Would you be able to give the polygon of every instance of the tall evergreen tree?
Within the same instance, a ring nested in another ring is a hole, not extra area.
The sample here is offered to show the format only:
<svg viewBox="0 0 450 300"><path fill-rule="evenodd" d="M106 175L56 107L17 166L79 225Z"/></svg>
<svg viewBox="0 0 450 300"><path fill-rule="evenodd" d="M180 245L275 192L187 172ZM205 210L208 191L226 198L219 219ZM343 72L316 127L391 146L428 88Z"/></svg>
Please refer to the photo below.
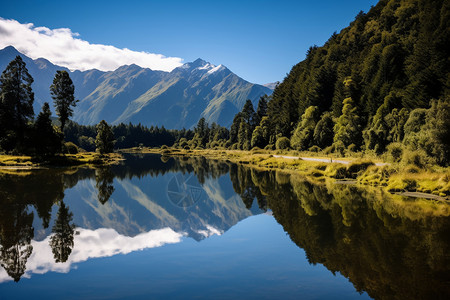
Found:
<svg viewBox="0 0 450 300"><path fill-rule="evenodd" d="M61 132L64 132L64 127L66 123L72 115L73 111L72 107L75 107L78 100L75 99L74 94L75 89L72 81L67 71L58 71L57 72L53 80L53 83L50 87L51 94L54 101L55 108L61 124Z"/></svg>
<svg viewBox="0 0 450 300"><path fill-rule="evenodd" d="M259 125L261 120L264 116L267 116L267 111L268 103L270 96L265 95L260 97L257 108L255 118L255 126Z"/></svg>
<svg viewBox="0 0 450 300"><path fill-rule="evenodd" d="M96 126L97 130L97 134L95 142L96 146L96 151L100 153L100 154L111 153L113 150L115 141L113 132L111 128L107 123L107 122L103 120Z"/></svg>
<svg viewBox="0 0 450 300"><path fill-rule="evenodd" d="M229 140L231 144L234 144L238 142L238 135L240 124L242 120L242 113L240 112L238 112L235 116L233 120L232 124L230 128L230 138Z"/></svg>
<svg viewBox="0 0 450 300"><path fill-rule="evenodd" d="M34 98L34 94L31 87L33 80L26 67L25 63L19 55L12 61L11 61L3 72L0 78L0 147L8 151L13 149L24 150L24 142L27 134L28 124L34 116L33 106Z"/></svg>
<svg viewBox="0 0 450 300"><path fill-rule="evenodd" d="M49 155L53 155L58 152L61 148L61 140L59 136L55 131L53 127L52 122L50 118L51 114L49 105L46 101L42 108L42 110L39 114L34 125L34 145L36 149L36 154L45 156Z"/></svg>
<svg viewBox="0 0 450 300"><path fill-rule="evenodd" d="M242 110L242 115L243 119L251 128L253 127L254 129L255 125L255 118L256 114L254 110L253 104L252 104L251 100L247 100Z"/></svg>

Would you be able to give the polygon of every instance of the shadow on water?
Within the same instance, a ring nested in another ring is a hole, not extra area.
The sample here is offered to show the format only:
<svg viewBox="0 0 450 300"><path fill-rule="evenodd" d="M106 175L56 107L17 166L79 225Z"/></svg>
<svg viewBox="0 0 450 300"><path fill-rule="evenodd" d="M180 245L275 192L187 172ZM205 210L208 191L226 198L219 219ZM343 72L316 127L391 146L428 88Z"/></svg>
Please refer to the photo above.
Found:
<svg viewBox="0 0 450 300"><path fill-rule="evenodd" d="M295 244L304 249L310 264L322 264L333 273L339 272L350 280L358 292L365 292L375 299L444 299L450 295L450 205L442 202L418 199L409 199L384 193L378 189L363 188L353 185L341 185L330 182L312 182L303 178L278 172L264 172L238 165L196 157L175 159L153 155L128 155L125 163L108 168L82 169L41 170L27 176L3 175L0 179L0 264L11 278L18 282L25 272L27 260L33 251L31 241L35 238L34 217L36 212L42 231L51 229L49 242L55 262L62 263L68 259L74 246L74 234L78 211L74 214L64 200L66 191L84 180L91 180L95 189L95 200L100 204L97 209L110 205L109 211L120 202L115 195L121 190L134 191L136 199L146 204L153 213L152 218L143 214L149 227L139 225L142 231L168 227L178 232L185 232L194 239L200 240L208 236L201 228L207 224L222 232L227 230L242 219L251 215L271 211ZM145 188L151 184L150 180L172 173L178 176L168 178L166 185L169 190L165 200L150 200ZM237 204L226 203L236 194L240 200ZM165 213L164 217L155 216L155 208ZM139 183L143 186L130 185L131 180ZM132 216L137 218L143 212L135 212ZM202 202L201 195L212 199Z"/></svg>

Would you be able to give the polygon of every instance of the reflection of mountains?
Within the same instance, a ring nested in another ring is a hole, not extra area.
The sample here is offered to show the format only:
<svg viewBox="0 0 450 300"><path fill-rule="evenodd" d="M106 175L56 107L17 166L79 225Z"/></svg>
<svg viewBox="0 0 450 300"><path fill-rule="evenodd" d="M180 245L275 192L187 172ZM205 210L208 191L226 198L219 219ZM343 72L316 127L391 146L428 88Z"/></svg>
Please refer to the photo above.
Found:
<svg viewBox="0 0 450 300"><path fill-rule="evenodd" d="M126 164L113 167L109 170L98 169L96 170L82 169L72 174L64 174L62 181L66 187L64 201L69 207L73 215L73 222L79 227L88 229L111 228L123 235L132 236L152 230L169 227L177 232L184 232L196 240L200 240L213 234L221 234L239 221L251 215L264 212L255 206L249 211L239 196L234 192L230 177L226 175L229 169L229 165L202 159L178 160L170 159L164 163L158 155L136 156L132 155L127 158ZM168 191L168 184L176 176L188 177L199 187L201 194L196 196L199 200L189 207L178 206L171 201ZM34 226L37 240L41 240L50 234L50 227L45 229L40 221L35 219ZM105 200L101 193L102 188L108 190L108 180L112 191Z"/></svg>
<svg viewBox="0 0 450 300"><path fill-rule="evenodd" d="M251 215L265 211L265 205L251 205L255 197L261 202L262 198L249 189L242 192L242 199L233 190L237 184L224 175L230 171L230 165L202 159L174 160L152 155L141 157L130 156L127 163L112 168L41 170L23 176L5 175L0 176L0 264L10 277L17 282L30 266L27 261L33 264L41 261L35 257L47 254L33 252L33 246L47 244L50 248L55 262L69 265L73 260L72 254L77 248L77 236L73 229L76 225L78 232L98 232L102 230L111 230L124 240L132 239L155 232L170 232L187 235L197 240L203 239L211 235L222 233L241 220ZM169 199L167 189L169 181L175 176L179 177L190 176L188 187L195 187L195 201L188 205L178 205Z"/></svg>
<svg viewBox="0 0 450 300"><path fill-rule="evenodd" d="M206 179L202 185L204 196L191 207L180 207L175 205L169 200L167 190L168 183L174 175L167 174L163 176L126 179L115 179L114 184L115 190L111 198L103 205L97 199L97 193L94 180L90 179L82 181L71 190L66 190L66 200L74 214L74 222L79 226L90 229L103 228L112 228L122 235L133 236L154 229L169 227L178 232L185 232L196 240L200 240L214 233L222 233L241 220L251 215L251 211L247 210L241 199L233 191L229 178L223 176L216 179Z"/></svg>

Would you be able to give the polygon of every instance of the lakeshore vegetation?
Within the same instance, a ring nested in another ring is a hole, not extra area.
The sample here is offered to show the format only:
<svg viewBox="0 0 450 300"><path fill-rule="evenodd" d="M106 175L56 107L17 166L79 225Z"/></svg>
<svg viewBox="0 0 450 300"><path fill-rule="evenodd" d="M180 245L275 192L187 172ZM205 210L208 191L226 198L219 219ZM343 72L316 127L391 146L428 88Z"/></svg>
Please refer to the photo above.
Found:
<svg viewBox="0 0 450 300"><path fill-rule="evenodd" d="M359 158L358 167L332 165L308 168L316 177L353 178L363 183L389 186L392 191L410 190L430 192L443 196L449 196L450 132L449 61L448 57L450 10L448 2L441 0L382 0L367 13L360 12L350 26L332 35L322 47L313 46L307 51L306 59L295 65L283 81L277 85L272 95L261 97L256 107L248 100L240 112L236 114L230 128L208 123L202 117L195 128L176 130L138 124L119 124L112 126L103 121L96 126L84 126L71 121L72 109L76 104L73 84L67 71L58 71L50 88L58 120L51 120L50 104L44 104L38 116L34 120L32 83L33 79L27 72L25 64L18 55L3 72L0 81L0 152L12 155L24 155L48 161L57 156L85 159L84 151L99 153L93 159L101 164L103 156L118 148L171 147L161 151L191 154L195 151L217 150L216 156L236 155L240 157L251 155L250 162L264 166L271 164L279 168L301 169L299 161L262 157L277 153L288 155ZM376 166L371 161L385 161L390 165ZM14 159L9 156L0 163Z"/></svg>

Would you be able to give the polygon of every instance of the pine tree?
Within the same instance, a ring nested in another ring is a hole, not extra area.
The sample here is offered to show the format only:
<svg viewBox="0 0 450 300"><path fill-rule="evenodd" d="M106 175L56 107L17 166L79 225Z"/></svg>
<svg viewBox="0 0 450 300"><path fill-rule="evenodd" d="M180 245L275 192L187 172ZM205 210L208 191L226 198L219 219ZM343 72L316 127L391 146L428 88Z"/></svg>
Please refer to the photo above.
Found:
<svg viewBox="0 0 450 300"><path fill-rule="evenodd" d="M42 111L40 112L34 125L34 144L36 149L36 153L43 156L52 155L56 153L61 150L61 139L54 129L50 118L51 114L49 105L46 101L42 107Z"/></svg>
<svg viewBox="0 0 450 300"><path fill-rule="evenodd" d="M267 116L267 102L268 102L270 97L266 95L260 97L257 108L255 118L255 124L258 125L260 124L261 119L265 116Z"/></svg>
<svg viewBox="0 0 450 300"><path fill-rule="evenodd" d="M19 55L12 61L11 61L3 72L0 78L0 147L5 150L9 151L15 148L20 151L26 150L24 143L27 137L28 124L34 116L33 106L34 98L34 94L31 87L33 80L26 67L25 63Z"/></svg>
<svg viewBox="0 0 450 300"><path fill-rule="evenodd" d="M242 110L242 115L243 119L250 127L251 133L257 124L255 124L256 120L256 114L254 110L253 104L252 104L251 100L247 100Z"/></svg>
<svg viewBox="0 0 450 300"><path fill-rule="evenodd" d="M96 151L100 153L101 154L110 153L113 151L115 142L113 133L110 126L108 125L106 121L102 120L96 127L97 129L97 136L95 141L96 147Z"/></svg>
<svg viewBox="0 0 450 300"><path fill-rule="evenodd" d="M57 72L53 80L53 83L50 87L51 95L54 100L54 104L56 108L56 112L59 118L61 125L61 132L64 132L64 128L66 123L72 115L73 111L72 107L75 107L78 100L75 100L74 93L75 89L72 81L67 71L57 71Z"/></svg>
<svg viewBox="0 0 450 300"><path fill-rule="evenodd" d="M233 120L232 124L230 128L230 140L229 138L230 144L234 144L238 142L238 135L240 124L242 120L242 113L240 112L238 112L235 116Z"/></svg>
<svg viewBox="0 0 450 300"><path fill-rule="evenodd" d="M251 133L249 124L243 120L242 120L239 126L238 137L238 145L239 149L245 150L249 150L250 148L251 141L249 137L250 135L251 137Z"/></svg>

